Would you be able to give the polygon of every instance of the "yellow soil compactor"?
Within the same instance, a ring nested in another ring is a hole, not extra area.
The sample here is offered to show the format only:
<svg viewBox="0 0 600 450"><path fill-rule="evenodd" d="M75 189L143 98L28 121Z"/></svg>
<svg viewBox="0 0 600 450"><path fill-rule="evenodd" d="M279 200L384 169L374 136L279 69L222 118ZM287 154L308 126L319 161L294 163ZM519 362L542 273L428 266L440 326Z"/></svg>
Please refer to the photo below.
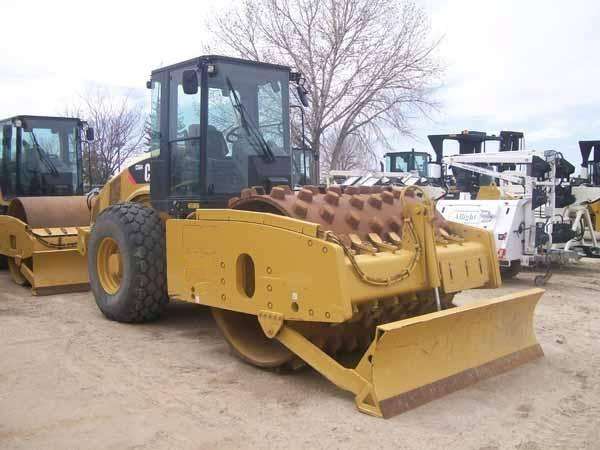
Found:
<svg viewBox="0 0 600 450"><path fill-rule="evenodd" d="M296 83L302 100L301 76L287 67L208 55L153 71L151 76L153 157L137 168L149 177L149 184L133 190L129 169L111 181L93 202L92 227L79 227L79 251L87 257L91 287L98 306L107 318L122 322L141 322L158 319L170 298L210 306L217 324L236 355L258 367L295 369L307 364L353 395L360 411L377 416L391 416L543 355L533 331L533 311L543 291L536 289L456 308L452 303L454 294L464 289L498 287L500 278L493 238L487 231L443 220L418 188L346 188L307 186L291 189L295 179L306 179L307 173L299 173L290 145L289 112L290 82Z"/></svg>
<svg viewBox="0 0 600 450"><path fill-rule="evenodd" d="M89 287L87 269L77 251L77 227L90 225L90 214L83 191L82 175L82 142L93 137L93 132L86 123L76 118L37 116L16 116L0 122L0 172L0 263L8 268L14 281L19 284L31 284L34 294L44 294L85 289Z"/></svg>
<svg viewBox="0 0 600 450"><path fill-rule="evenodd" d="M108 318L128 323L157 319L170 298L210 306L221 332L239 357L258 367L295 369L308 364L340 387L353 393L358 408L365 413L388 417L543 355L533 333L533 311L543 291L533 290L457 308L451 303L455 293L463 289L499 286L500 280L492 237L485 231L443 220L425 195L416 188L345 187L289 187L315 173L311 165L290 150L289 83L296 82L302 100L301 76L284 67L210 55L154 71L149 85L152 89L153 157L136 162L114 178L94 198L82 196L81 149L85 124L77 119L21 116L2 122L2 190L0 224L0 249L16 282L30 285L37 295L92 287L98 306Z"/></svg>
<svg viewBox="0 0 600 450"><path fill-rule="evenodd" d="M149 179L150 161L148 156L139 158L121 173L111 179L100 192L83 195L82 166L82 144L94 140L93 129L80 119L73 118L21 115L0 122L0 268L9 270L13 281L21 285L30 285L34 295L42 295L89 290L89 278L86 258L78 251L78 228L84 227L88 230L92 220L108 205L122 202L148 203L149 199Z"/></svg>

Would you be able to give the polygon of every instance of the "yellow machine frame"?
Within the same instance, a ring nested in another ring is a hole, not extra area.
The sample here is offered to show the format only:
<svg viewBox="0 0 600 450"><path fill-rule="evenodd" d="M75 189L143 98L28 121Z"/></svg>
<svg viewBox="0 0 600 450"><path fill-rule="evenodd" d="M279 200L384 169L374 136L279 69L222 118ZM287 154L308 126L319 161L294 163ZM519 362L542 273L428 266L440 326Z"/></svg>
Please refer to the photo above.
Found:
<svg viewBox="0 0 600 450"><path fill-rule="evenodd" d="M588 207L592 220L594 227L594 231L598 233L600 233L600 199L593 202L588 203Z"/></svg>
<svg viewBox="0 0 600 450"><path fill-rule="evenodd" d="M471 287L498 287L501 281L492 237L487 231L451 223L451 229L460 239L435 239L425 205L415 205L407 212L402 241L395 246L383 245L375 252L350 252L330 233L321 231L318 225L278 215L232 210L198 210L192 219L166 221L168 296L181 300L256 316L265 336L276 340L339 387L353 393L359 410L371 415L389 417L543 355L532 331L533 310L543 291L537 289L492 300L377 326L374 341L355 367L345 367L324 352L296 329L297 324L315 323L336 326L357 319L362 306L435 289L450 293Z"/></svg>

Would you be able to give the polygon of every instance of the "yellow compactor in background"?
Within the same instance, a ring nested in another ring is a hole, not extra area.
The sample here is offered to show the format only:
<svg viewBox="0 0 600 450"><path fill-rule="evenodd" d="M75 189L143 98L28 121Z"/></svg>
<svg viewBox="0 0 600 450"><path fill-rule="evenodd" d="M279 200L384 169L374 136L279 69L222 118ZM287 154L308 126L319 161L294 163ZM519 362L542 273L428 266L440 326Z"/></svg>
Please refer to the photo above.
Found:
<svg viewBox="0 0 600 450"><path fill-rule="evenodd" d="M0 261L10 272L12 278L17 284L30 285L35 296L86 290L90 289L87 262L77 248L79 227L88 227L101 210L110 204L128 201L147 202L149 197L149 160L146 156L138 159L120 174L112 178L98 194L83 195L82 166L82 144L94 140L93 131L85 122L75 118L36 116L17 116L0 122L1 141L0 168L2 175L0 187Z"/></svg>
<svg viewBox="0 0 600 450"><path fill-rule="evenodd" d="M0 172L0 258L3 266L8 267L13 280L19 284L30 284L34 293L44 294L85 289L89 287L86 267L77 251L77 227L90 225L89 209L83 194L82 167L82 142L93 137L93 131L82 120L75 118L36 116L16 116L0 122Z"/></svg>
<svg viewBox="0 0 600 450"><path fill-rule="evenodd" d="M578 203L587 207L591 220L593 228L592 232L596 234L597 239L600 239L600 140L587 140L585 141L579 141L579 145L582 158L581 170L580 175L575 181L572 191Z"/></svg>
<svg viewBox="0 0 600 450"><path fill-rule="evenodd" d="M293 369L308 364L343 389L353 393L359 411L378 416L391 416L543 355L533 333L533 311L543 291L536 289L457 308L451 303L454 294L464 289L499 286L500 277L492 235L485 231L442 220L429 200L419 199L411 189L354 188L288 187L304 177L290 148L289 111L289 82L301 83L301 78L287 67L208 55L154 71L148 86L152 88L154 156L150 161L150 193L116 205L112 200L123 198L123 173L94 200L93 226L79 228L79 250L87 257L91 287L99 308L107 318L123 322L142 322L159 318L169 298L210 306L217 324L236 354L256 367Z"/></svg>

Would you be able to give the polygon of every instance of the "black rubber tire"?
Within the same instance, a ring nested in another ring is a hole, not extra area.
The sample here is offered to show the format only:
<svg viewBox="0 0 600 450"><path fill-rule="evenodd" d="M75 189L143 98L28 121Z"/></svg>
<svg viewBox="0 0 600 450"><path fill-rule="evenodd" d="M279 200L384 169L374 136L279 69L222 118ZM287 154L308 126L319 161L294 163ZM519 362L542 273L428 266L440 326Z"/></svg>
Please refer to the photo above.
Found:
<svg viewBox="0 0 600 450"><path fill-rule="evenodd" d="M600 258L600 248L596 247L584 247L584 250L586 257L591 258Z"/></svg>
<svg viewBox="0 0 600 450"><path fill-rule="evenodd" d="M99 215L92 229L88 245L88 263L91 288L99 308L106 317L119 322L136 323L151 321L159 318L168 302L166 275L166 248L165 227L157 212L153 209L136 203L123 203L108 207ZM122 263L122 277L118 291L113 295L106 292L100 283L97 271L97 253L100 244L105 237L111 237L118 245Z"/></svg>
<svg viewBox="0 0 600 450"><path fill-rule="evenodd" d="M513 261L512 260L510 267L504 268L506 267L501 267L500 270L501 274L501 278L504 280L512 279L521 272L521 262L517 260Z"/></svg>

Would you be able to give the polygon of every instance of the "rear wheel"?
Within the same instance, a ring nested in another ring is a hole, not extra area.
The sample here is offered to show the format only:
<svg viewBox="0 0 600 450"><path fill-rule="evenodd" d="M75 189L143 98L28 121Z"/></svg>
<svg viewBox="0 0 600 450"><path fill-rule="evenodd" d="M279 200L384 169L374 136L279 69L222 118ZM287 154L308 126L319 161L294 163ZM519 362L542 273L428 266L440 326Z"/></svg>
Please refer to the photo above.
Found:
<svg viewBox="0 0 600 450"><path fill-rule="evenodd" d="M584 250L586 257L593 258L600 258L600 247L585 247Z"/></svg>
<svg viewBox="0 0 600 450"><path fill-rule="evenodd" d="M143 322L158 319L168 301L166 282L165 226L155 210L136 203L125 203L111 206L103 211L98 217L91 234L88 246L88 264L90 276L90 284L99 308L107 318L121 322Z"/></svg>

